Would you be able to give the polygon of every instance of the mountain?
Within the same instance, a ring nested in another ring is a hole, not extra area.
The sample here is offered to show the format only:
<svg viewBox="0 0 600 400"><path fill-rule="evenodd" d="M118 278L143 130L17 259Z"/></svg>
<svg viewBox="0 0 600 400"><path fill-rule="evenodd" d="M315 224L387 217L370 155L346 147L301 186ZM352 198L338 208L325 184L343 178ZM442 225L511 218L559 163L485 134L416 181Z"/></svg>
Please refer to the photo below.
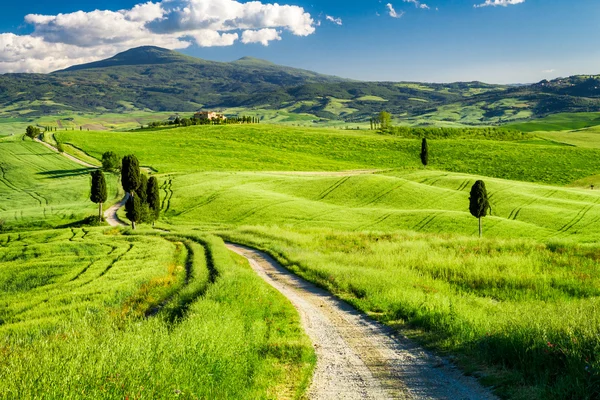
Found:
<svg viewBox="0 0 600 400"><path fill-rule="evenodd" d="M352 121L366 120L383 109L413 124L430 124L439 122L471 124L493 124L524 120L557 112L596 111L600 109L600 78L596 76L579 76L521 86L493 85L477 82L438 84L406 82L360 82L274 64L268 61L247 57L231 62L215 62L187 56L177 52L152 46L145 46L126 51L106 60L75 66L48 74L0 74L0 117L32 117L63 112L125 112L131 110L175 111L190 112L201 108L218 109L237 107L284 110L288 112L310 114L316 118Z"/></svg>

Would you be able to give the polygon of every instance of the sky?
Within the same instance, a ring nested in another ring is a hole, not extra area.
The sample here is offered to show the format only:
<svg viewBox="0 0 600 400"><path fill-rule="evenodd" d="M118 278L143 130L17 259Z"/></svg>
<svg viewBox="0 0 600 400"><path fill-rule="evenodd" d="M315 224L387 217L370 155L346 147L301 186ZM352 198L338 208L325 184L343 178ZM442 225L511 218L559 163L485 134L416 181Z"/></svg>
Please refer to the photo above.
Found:
<svg viewBox="0 0 600 400"><path fill-rule="evenodd" d="M79 1L65 0L29 0L25 2L7 1L0 15L0 72L49 72L69 66L107 58L133 47L151 45L177 50L192 56L219 61L230 61L246 56L261 58L280 64L358 80L385 81L451 82L477 80L492 83L528 83L577 74L600 74L600 1L596 0L300 0L255 1L235 0L165 0L153 2L138 0Z"/></svg>

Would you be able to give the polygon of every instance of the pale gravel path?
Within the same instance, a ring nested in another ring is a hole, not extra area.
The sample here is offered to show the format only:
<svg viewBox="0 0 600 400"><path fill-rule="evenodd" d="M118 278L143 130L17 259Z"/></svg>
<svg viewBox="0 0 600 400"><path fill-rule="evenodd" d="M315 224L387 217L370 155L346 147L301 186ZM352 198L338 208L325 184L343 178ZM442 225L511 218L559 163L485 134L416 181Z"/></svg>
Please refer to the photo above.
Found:
<svg viewBox="0 0 600 400"><path fill-rule="evenodd" d="M74 162L85 167L90 168L96 169L100 168L99 166L88 163L65 152L59 152L59 150L55 147L50 144L43 141L36 137L34 140L39 143L43 145L53 151L60 154Z"/></svg>
<svg viewBox="0 0 600 400"><path fill-rule="evenodd" d="M109 208L104 212L104 216L105 220L110 226L114 227L118 227L129 226L129 224L123 221L118 217L117 213L120 208L124 206L129 198L129 193L126 193L124 197L120 202L115 204Z"/></svg>
<svg viewBox="0 0 600 400"><path fill-rule="evenodd" d="M300 313L302 325L314 345L317 356L317 364L308 395L310 399L322 400L337 399L461 399L484 400L497 398L472 378L466 377L447 361L428 352L406 338L399 335L393 330L369 318L327 292L289 272L266 254L250 248L233 244L226 244L229 249L247 258L258 275L289 299Z"/></svg>

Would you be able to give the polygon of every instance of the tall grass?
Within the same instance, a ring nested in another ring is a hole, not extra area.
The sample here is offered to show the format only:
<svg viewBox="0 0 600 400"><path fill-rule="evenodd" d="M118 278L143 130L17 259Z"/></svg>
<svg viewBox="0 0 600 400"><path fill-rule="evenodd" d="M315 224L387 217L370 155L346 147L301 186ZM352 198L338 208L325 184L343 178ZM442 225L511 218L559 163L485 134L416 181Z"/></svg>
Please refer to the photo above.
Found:
<svg viewBox="0 0 600 400"><path fill-rule="evenodd" d="M599 247L595 245L577 245L558 242L540 243L533 241L481 240L463 237L422 235L414 233L360 233L336 231L329 229L286 230L275 228L248 227L220 233L227 239L260 248L272 254L292 271L338 295L358 308L391 325L419 329L418 338L441 351L458 356L466 370L483 370L484 381L495 386L498 394L515 399L591 399L600 397L600 341L600 319L598 311L600 288Z"/></svg>
<svg viewBox="0 0 600 400"><path fill-rule="evenodd" d="M0 339L0 397L5 398L246 398L250 399L263 398L299 397L305 389L314 365L314 354L308 339L301 330L297 313L284 297L257 277L244 260L229 253L220 240L213 237L192 235L164 238L139 234L122 238L135 244L148 242L147 257L169 256L178 261L185 248L188 255L187 280L175 295L152 289L152 282L158 282L156 277L141 281L136 278L136 270L143 266L147 273L157 259L147 259L140 266L123 261L123 271L112 270L103 276L118 278L116 282L135 284L127 294L114 287L112 300L107 303L96 298L96 307L88 305L81 307L81 312L55 314L61 305L53 303L43 306L45 317L53 322L53 330L39 331L40 324L14 330ZM159 294L168 303L149 318L133 311L122 314L124 309L138 310L132 304L154 306L155 297L147 293ZM57 248L65 246L64 236L56 235L43 238ZM1 241L9 248L23 246L18 239ZM174 317L172 311L184 305L187 311ZM71 274L64 270L62 275L57 273L56 280L66 280ZM78 298L77 290L70 290L64 295ZM97 280L89 285L96 290L102 289ZM158 248L158 242L171 248L171 252ZM20 238L34 244L34 235ZM20 258L16 250L12 256L15 262ZM89 236L82 243L100 238ZM3 292L3 303L11 296ZM0 271L5 272L5 265L0 264Z"/></svg>

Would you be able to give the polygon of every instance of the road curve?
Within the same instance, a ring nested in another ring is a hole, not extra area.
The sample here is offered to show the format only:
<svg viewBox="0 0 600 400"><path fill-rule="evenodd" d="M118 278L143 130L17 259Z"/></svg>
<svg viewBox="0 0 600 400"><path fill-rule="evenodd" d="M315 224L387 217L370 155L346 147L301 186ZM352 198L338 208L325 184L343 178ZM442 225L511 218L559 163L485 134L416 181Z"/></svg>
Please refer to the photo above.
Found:
<svg viewBox="0 0 600 400"><path fill-rule="evenodd" d="M50 144L43 141L36 137L34 140L39 143L43 145L53 151L57 153L61 154L65 157L78 164L88 168L89 168L97 169L101 167L86 162L69 154L65 152L59 152L59 150L55 147Z"/></svg>
<svg viewBox="0 0 600 400"><path fill-rule="evenodd" d="M126 193L124 197L120 202L115 204L109 208L104 212L104 216L105 220L110 226L115 227L129 226L129 224L123 221L118 217L117 213L120 208L125 206L126 203L129 198L129 193Z"/></svg>
<svg viewBox="0 0 600 400"><path fill-rule="evenodd" d="M371 319L329 293L289 272L265 253L236 244L226 244L229 249L247 258L258 275L289 299L299 312L302 325L314 345L317 356L317 363L308 397L315 400L344 399L478 399L497 399L490 392L478 384L476 380L463 375L447 361L431 354L389 328Z"/></svg>

